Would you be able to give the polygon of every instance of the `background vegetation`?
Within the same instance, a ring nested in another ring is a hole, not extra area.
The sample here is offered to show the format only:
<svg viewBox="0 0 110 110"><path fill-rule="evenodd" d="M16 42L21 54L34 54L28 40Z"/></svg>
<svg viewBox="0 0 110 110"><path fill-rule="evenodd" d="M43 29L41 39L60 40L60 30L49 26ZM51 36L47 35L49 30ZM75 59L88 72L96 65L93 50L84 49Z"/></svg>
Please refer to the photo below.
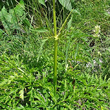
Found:
<svg viewBox="0 0 110 110"><path fill-rule="evenodd" d="M54 81L53 83L54 76L53 72L54 60L54 35L53 12L53 7L52 0L28 0L2 0L0 3L0 109L3 110L56 110L110 110L110 43L110 0L65 0L65 2L62 0L56 0L56 10L57 32L58 33L69 14L71 12L71 16L67 20L66 24L60 34L58 41L58 54L57 59L58 63L57 70L57 87L56 96L54 93ZM70 10L74 8L73 12Z"/></svg>

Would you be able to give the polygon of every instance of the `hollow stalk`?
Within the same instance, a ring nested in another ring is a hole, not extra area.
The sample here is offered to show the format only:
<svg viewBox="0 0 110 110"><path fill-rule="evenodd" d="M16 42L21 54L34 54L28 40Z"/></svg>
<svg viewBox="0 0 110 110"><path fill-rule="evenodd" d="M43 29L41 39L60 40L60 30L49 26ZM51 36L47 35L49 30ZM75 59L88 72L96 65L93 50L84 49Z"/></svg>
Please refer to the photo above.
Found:
<svg viewBox="0 0 110 110"><path fill-rule="evenodd" d="M57 33L56 20L56 15L55 4L55 0L53 0L53 13L54 27L54 39L55 37L54 44L54 95L56 95L57 83L57 50L58 42Z"/></svg>

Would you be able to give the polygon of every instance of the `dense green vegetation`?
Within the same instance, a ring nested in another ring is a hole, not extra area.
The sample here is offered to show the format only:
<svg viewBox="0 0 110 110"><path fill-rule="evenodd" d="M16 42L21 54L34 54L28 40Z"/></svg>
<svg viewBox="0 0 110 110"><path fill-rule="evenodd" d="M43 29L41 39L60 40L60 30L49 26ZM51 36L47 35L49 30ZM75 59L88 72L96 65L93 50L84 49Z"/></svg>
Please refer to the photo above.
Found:
<svg viewBox="0 0 110 110"><path fill-rule="evenodd" d="M8 0L4 1L0 1L0 110L109 110L110 108L110 43L110 0L55 0L36 0Z"/></svg>

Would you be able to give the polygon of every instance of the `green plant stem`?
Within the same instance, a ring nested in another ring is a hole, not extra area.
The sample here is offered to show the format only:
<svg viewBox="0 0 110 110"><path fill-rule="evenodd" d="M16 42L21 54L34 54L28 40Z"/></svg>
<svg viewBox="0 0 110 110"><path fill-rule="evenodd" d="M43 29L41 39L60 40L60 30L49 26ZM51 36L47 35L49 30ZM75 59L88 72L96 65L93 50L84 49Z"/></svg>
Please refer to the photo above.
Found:
<svg viewBox="0 0 110 110"><path fill-rule="evenodd" d="M54 95L56 95L57 83L57 49L58 43L58 39L56 39L57 35L57 31L56 22L56 17L55 4L55 0L53 0L53 13L54 27L54 39L55 37L54 46Z"/></svg>
<svg viewBox="0 0 110 110"><path fill-rule="evenodd" d="M54 46L54 95L56 95L57 83L57 47L58 43L56 39L55 41Z"/></svg>

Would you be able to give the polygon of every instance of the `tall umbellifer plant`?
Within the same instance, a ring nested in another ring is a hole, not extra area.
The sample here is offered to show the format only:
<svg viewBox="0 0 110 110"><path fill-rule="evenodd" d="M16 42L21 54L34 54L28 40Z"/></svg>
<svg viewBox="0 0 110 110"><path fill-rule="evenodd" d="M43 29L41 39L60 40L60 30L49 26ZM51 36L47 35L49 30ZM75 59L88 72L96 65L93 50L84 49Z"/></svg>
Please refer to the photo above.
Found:
<svg viewBox="0 0 110 110"><path fill-rule="evenodd" d="M58 34L57 32L57 28L56 23L57 25L56 20L56 13L55 4L56 0L53 0L53 14L54 28L54 95L56 95L57 83L57 54L58 40L59 36L60 36L63 29L67 22L67 21L71 14L73 10L72 11L72 6L71 3L75 0L58 0L60 4L68 10L70 11L70 12L66 19L59 30ZM39 2L40 3L45 6L45 2L47 2L47 0L43 1L45 0L38 0Z"/></svg>
<svg viewBox="0 0 110 110"><path fill-rule="evenodd" d="M53 0L53 14L54 28L54 95L56 95L57 85L57 51L58 43L58 39L61 33L61 31L62 31L64 27L67 22L67 21L71 14L72 10L71 2L73 1L67 0L63 1L65 0L59 0L60 4L70 11L71 11L69 15L67 17L59 31L57 35L57 28L56 23L57 25L56 20L56 16L55 3L56 0Z"/></svg>
<svg viewBox="0 0 110 110"><path fill-rule="evenodd" d="M60 29L58 35L57 32L56 19L56 15L55 4L55 0L53 0L53 13L54 27L54 95L56 95L57 83L57 53L58 41L58 37L59 37L61 32L63 29L63 28L65 25L67 21L67 20L71 14L72 10L72 8L70 0L64 0L66 1L62 0L64 1L60 0L59 1L60 3L69 10L71 11L69 15L68 16Z"/></svg>
<svg viewBox="0 0 110 110"><path fill-rule="evenodd" d="M57 30L56 21L56 17L55 4L55 0L53 0L53 13L54 27L54 39L55 37L54 46L54 96L56 93L57 79L57 51L58 41Z"/></svg>

